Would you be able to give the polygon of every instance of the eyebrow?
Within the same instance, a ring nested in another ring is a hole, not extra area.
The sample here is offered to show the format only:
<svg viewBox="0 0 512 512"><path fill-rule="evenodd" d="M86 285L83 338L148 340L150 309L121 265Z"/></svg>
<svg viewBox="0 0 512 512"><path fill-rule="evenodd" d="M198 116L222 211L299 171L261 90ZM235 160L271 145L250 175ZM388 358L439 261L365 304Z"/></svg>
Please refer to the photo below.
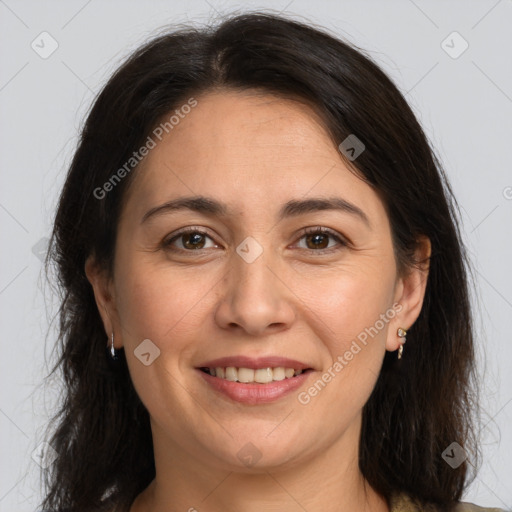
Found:
<svg viewBox="0 0 512 512"><path fill-rule="evenodd" d="M313 198L302 200L291 200L284 204L278 213L277 219L280 221L286 218L293 217L315 212L327 210L332 210L339 211L353 215L362 220L368 227L372 227L367 216L360 208L344 199L337 197L330 198ZM153 208L146 212L142 218L141 224L148 220L149 218L176 211L185 210L189 210L203 214L213 216L235 216L236 214L230 210L227 204L221 202L215 199L203 196L189 196L174 199Z"/></svg>

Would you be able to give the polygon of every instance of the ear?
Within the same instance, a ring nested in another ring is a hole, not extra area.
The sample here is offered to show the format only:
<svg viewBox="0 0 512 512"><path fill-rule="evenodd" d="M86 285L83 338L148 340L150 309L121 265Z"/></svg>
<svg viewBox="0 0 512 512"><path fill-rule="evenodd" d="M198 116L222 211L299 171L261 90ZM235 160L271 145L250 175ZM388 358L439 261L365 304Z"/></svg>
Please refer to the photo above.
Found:
<svg viewBox="0 0 512 512"><path fill-rule="evenodd" d="M391 323L386 344L386 349L390 351L394 351L398 349L400 345L400 340L397 335L397 329L401 327L407 330L412 326L419 316L422 307L426 289L431 251L431 247L430 238L423 236L417 240L417 247L415 251L415 261L418 263L406 270L405 275L398 278L395 288L394 302L400 304L401 308Z"/></svg>
<svg viewBox="0 0 512 512"><path fill-rule="evenodd" d="M112 279L107 276L107 273L96 261L92 255L87 258L84 268L86 276L92 287L99 313L102 319L107 339L110 340L111 333L116 334L114 326L119 325L117 321L117 311L115 305L115 301L114 288ZM119 344L114 348L119 348Z"/></svg>

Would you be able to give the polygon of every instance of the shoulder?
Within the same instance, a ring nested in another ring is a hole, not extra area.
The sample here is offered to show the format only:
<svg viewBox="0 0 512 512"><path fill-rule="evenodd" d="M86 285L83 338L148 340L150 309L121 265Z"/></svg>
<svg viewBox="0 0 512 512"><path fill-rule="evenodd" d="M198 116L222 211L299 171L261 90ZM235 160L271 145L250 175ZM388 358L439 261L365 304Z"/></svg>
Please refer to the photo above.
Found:
<svg viewBox="0 0 512 512"><path fill-rule="evenodd" d="M504 509L498 508L493 508L481 507L469 502L461 502L457 504L453 512L505 512Z"/></svg>
<svg viewBox="0 0 512 512"><path fill-rule="evenodd" d="M410 496L405 493L397 493L390 498L390 512L436 512L437 508L431 505L429 506L419 506ZM453 512L505 512L505 509L495 508L489 508L481 507L469 502L458 502L453 509Z"/></svg>

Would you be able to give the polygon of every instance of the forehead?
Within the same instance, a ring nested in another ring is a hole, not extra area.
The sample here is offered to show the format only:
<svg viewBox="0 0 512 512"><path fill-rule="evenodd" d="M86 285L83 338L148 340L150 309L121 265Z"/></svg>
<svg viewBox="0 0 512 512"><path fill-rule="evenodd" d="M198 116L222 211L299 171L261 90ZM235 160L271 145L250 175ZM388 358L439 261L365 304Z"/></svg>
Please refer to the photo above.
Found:
<svg viewBox="0 0 512 512"><path fill-rule="evenodd" d="M275 205L276 208L287 200L313 195L332 195L336 192L365 203L367 209L375 209L375 214L382 214L378 204L372 206L371 202L380 201L372 189L349 170L317 114L308 106L297 101L254 92L215 92L196 97L197 104L163 135L136 170L133 185L126 200L140 210L182 195L208 195L230 204L241 214L252 207Z"/></svg>
<svg viewBox="0 0 512 512"><path fill-rule="evenodd" d="M328 137L320 118L311 107L296 99L279 97L259 91L235 91L227 90L223 92L213 92L205 94L197 99L198 103L191 113L186 116L188 126L196 132L203 131L209 131L212 140L228 137L233 139L233 143L240 141L246 142L247 137L255 137L258 142L270 142L268 135L273 132L280 131L280 142L289 141L292 145L298 137L307 139L316 134L323 139ZM183 130L176 130L184 137Z"/></svg>

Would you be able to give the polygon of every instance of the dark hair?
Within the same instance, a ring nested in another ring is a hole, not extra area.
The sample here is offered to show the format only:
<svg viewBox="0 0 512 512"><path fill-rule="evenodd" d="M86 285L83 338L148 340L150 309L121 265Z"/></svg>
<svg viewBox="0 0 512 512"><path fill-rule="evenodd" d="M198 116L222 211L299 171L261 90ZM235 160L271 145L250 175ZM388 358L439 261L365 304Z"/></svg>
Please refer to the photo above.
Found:
<svg viewBox="0 0 512 512"><path fill-rule="evenodd" d="M91 254L111 273L119 213L136 168L99 200L94 193L141 147L163 117L191 97L210 91L255 91L303 101L318 112L336 147L352 133L365 144L365 151L348 165L381 195L389 215L397 261L401 270L417 264L413 254L421 235L429 237L432 250L425 298L419 317L407 335L406 357L397 362L395 353L386 353L377 383L363 410L359 469L374 489L389 499L393 493L406 492L419 503L433 502L442 510L450 510L468 484L468 460L454 469L441 458L444 450L456 440L473 459L479 455L471 410L478 405L474 360L473 331L468 288L468 263L462 246L456 203L441 166L413 112L395 85L364 51L308 24L276 15L258 12L226 17L217 26L181 28L156 37L134 52L110 79L96 99L86 121L60 197L48 259L55 262L63 295L60 311L59 356L51 374L60 369L64 379L64 395L60 409L53 419L51 444L59 456L45 474L46 493L43 508L74 511L110 510L115 503L124 511L156 475L149 416L133 387L123 353L119 367L111 369L105 353L107 338L83 264Z"/></svg>

